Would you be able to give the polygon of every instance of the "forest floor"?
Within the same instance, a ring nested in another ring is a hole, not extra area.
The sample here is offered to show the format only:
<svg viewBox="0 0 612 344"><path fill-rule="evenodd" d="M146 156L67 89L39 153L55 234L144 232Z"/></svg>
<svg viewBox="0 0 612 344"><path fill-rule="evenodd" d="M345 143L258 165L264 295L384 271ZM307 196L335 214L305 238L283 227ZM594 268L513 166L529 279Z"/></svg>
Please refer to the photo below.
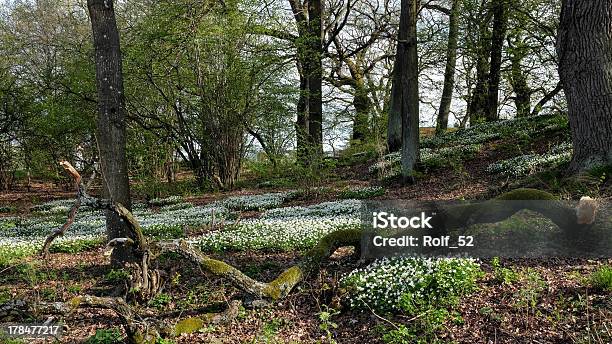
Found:
<svg viewBox="0 0 612 344"><path fill-rule="evenodd" d="M612 299L609 291L596 290L588 282L588 275L612 260L542 258L538 259L502 259L500 265L485 261L480 262L485 274L478 282L478 289L461 299L443 325L421 328L424 343L612 343ZM234 321L226 325L211 325L191 334L184 334L173 340L177 343L411 343L396 334L418 320L418 316L355 310L335 305L335 296L340 292L339 279L362 264L349 248L341 248L322 265L318 274L311 275L285 299L260 307L245 307ZM486 199L517 187L526 186L548 190L565 198L578 199L586 189L604 200L610 200L610 180L583 177L579 185L558 173L538 174L522 179L488 173L486 168L492 163L518 155L511 140L488 142L478 154L452 166L427 168L414 185L402 185L392 178L382 181L372 177L367 168L375 161L370 159L335 167L331 178L317 182L327 191L312 192L286 202L282 206L306 206L339 200L343 189L375 185L384 187L385 193L372 198L377 200L394 199L450 200L465 199ZM13 299L40 301L66 301L77 295L107 295L114 290L121 276L109 267L109 256L100 245L74 253L53 253L48 260L42 261L34 255L0 269L0 303ZM161 319L174 320L213 311L233 299L244 299L243 293L229 283L202 272L191 263L160 262L171 278L161 296L144 306L146 313ZM299 260L305 251L299 250L244 250L213 251L211 255L233 265L257 280L270 281ZM77 309L64 319L66 326L61 342L70 343L84 342L102 329L107 329L109 338L122 330L121 323L111 310ZM18 190L0 194L0 205L11 206L12 212L0 216L29 215L31 206L54 199L70 199L74 191L40 183L30 190ZM217 192L185 197L186 202L202 206L230 197L285 191L292 188L258 188L254 182L230 192ZM561 140L558 135L550 135L526 144L521 143L520 150L535 154L544 153ZM258 218L261 210L242 211L241 218Z"/></svg>

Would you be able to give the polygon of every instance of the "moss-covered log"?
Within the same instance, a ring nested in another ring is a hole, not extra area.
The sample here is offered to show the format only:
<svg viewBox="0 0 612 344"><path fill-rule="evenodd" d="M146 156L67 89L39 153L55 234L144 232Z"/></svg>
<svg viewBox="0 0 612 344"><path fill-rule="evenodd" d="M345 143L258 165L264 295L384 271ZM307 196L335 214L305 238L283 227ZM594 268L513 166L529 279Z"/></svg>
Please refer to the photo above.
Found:
<svg viewBox="0 0 612 344"><path fill-rule="evenodd" d="M322 260L330 256L340 246L352 246L359 247L362 232L358 229L344 230L334 232L322 238L316 246L307 252L301 262L285 270L274 280L266 283L254 280L236 268L222 261L210 258L198 249L183 240L171 242L157 243L161 252L173 252L178 253L200 266L203 270L229 281L242 290L258 298L281 299L287 296L295 286L305 278L305 276L317 268Z"/></svg>

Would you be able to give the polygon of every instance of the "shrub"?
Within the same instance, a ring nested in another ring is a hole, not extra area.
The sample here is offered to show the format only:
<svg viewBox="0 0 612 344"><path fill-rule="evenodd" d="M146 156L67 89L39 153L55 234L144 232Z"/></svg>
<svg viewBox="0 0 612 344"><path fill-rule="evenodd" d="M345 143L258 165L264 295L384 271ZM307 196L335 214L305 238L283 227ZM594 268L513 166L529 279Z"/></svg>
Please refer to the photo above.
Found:
<svg viewBox="0 0 612 344"><path fill-rule="evenodd" d="M457 259L453 258L443 259L408 258L384 258L374 262L368 266L354 271L342 278L341 283L349 292L349 302L352 308L367 309L371 308L381 311L403 311L409 313L415 312L426 305L443 306L455 304L460 296L476 290L476 280L482 276L482 271L476 261L469 259Z"/></svg>
<svg viewBox="0 0 612 344"><path fill-rule="evenodd" d="M499 257L493 257L491 264L494 277L498 282L506 284L510 284L516 282L518 279L518 274L514 270L507 268L501 266L500 262Z"/></svg>

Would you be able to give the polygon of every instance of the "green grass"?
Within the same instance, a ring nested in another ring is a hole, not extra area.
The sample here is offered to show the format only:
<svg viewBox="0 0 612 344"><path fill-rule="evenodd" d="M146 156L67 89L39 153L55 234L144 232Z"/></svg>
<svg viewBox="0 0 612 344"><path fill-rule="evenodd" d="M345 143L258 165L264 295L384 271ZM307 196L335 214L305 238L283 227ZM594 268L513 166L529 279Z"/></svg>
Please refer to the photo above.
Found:
<svg viewBox="0 0 612 344"><path fill-rule="evenodd" d="M608 292L612 292L612 265L606 265L601 267L590 275L589 278L590 285L595 289Z"/></svg>

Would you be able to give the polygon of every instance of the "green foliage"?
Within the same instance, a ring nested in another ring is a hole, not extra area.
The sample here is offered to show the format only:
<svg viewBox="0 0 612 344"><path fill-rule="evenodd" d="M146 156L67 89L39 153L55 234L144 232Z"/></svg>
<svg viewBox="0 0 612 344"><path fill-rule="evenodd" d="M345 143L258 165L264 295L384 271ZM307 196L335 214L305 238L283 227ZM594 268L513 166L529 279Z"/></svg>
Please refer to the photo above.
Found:
<svg viewBox="0 0 612 344"><path fill-rule="evenodd" d="M112 328L114 329L97 329L95 334L87 339L84 343L87 344L116 344L123 343L123 337L121 333L118 329Z"/></svg>
<svg viewBox="0 0 612 344"><path fill-rule="evenodd" d="M184 237L185 233L182 226L176 223L158 223L146 226L143 230L143 235L156 239L176 239Z"/></svg>
<svg viewBox="0 0 612 344"><path fill-rule="evenodd" d="M16 247L4 246L0 246L0 268L8 267L14 264L20 260L35 253L37 251L33 247L29 246L20 246Z"/></svg>
<svg viewBox="0 0 612 344"><path fill-rule="evenodd" d="M1 214L12 213L16 211L16 208L11 206L0 206L0 212Z"/></svg>
<svg viewBox="0 0 612 344"><path fill-rule="evenodd" d="M147 303L149 304L147 305L160 309L162 309L170 303L172 299L171 296L165 293L159 293Z"/></svg>
<svg viewBox="0 0 612 344"><path fill-rule="evenodd" d="M371 186L373 187L352 188L341 191L339 195L340 198L349 199L364 199L371 198L384 195L385 193L385 188L378 186Z"/></svg>
<svg viewBox="0 0 612 344"><path fill-rule="evenodd" d="M518 274L514 270L507 268L503 267L500 262L499 257L494 257L491 262L492 270L494 277L498 282L503 283L508 285L513 283L518 280Z"/></svg>
<svg viewBox="0 0 612 344"><path fill-rule="evenodd" d="M519 274L519 279L521 286L515 294L514 302L517 307L528 310L535 310L538 299L546 287L546 283L538 272L529 268Z"/></svg>
<svg viewBox="0 0 612 344"><path fill-rule="evenodd" d="M332 317L339 314L340 312L325 305L323 305L322 310L318 313L319 323L319 327L325 334L328 343L333 344L338 343L334 340L332 330L333 330L338 328L338 324L332 321Z"/></svg>
<svg viewBox="0 0 612 344"><path fill-rule="evenodd" d="M91 239L70 240L60 241L54 241L49 250L49 251L55 253L72 253L72 254L90 250L100 246L104 243L104 238L93 238Z"/></svg>
<svg viewBox="0 0 612 344"><path fill-rule="evenodd" d="M177 343L173 340L169 339L157 338L157 341L156 339L155 344L174 344Z"/></svg>
<svg viewBox="0 0 612 344"><path fill-rule="evenodd" d="M589 276L590 285L594 288L603 291L612 292L612 265L606 265L599 268Z"/></svg>
<svg viewBox="0 0 612 344"><path fill-rule="evenodd" d="M105 280L110 283L113 284L122 283L127 281L130 277L130 276L129 272L123 269L111 269L105 276Z"/></svg>
<svg viewBox="0 0 612 344"><path fill-rule="evenodd" d="M133 191L134 195L148 199L165 198L175 195L180 195L185 196L197 194L207 190L212 190L209 187L198 185L195 180L189 179L177 181L170 183L154 178L142 178L139 183L135 183L130 187Z"/></svg>

